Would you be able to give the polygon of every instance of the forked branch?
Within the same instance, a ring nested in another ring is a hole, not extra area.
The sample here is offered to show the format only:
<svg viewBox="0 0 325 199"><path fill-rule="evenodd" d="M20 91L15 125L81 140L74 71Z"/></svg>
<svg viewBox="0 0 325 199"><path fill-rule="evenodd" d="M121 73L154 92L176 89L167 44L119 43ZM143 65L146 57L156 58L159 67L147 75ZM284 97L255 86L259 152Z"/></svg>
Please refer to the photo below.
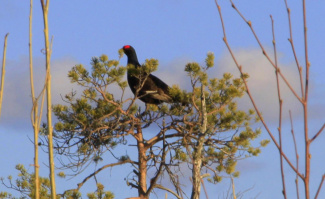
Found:
<svg viewBox="0 0 325 199"><path fill-rule="evenodd" d="M280 150L280 146L275 138L272 133L262 116L262 115L257 106L254 99L253 98L247 83L247 81L244 77L244 74L242 70L242 67L238 62L227 40L225 28L220 5L218 4L218 0L215 0L216 5L218 9L219 14L223 30L224 35L223 36L223 40L225 43L229 52L239 71L244 83L246 90L246 91L251 102L264 127L268 133L276 147ZM282 152L280 152L281 154L292 169L298 174L301 179L304 179L304 175L303 175L300 173L299 172L291 162L287 156ZM281 77L281 73L279 70L279 74Z"/></svg>
<svg viewBox="0 0 325 199"><path fill-rule="evenodd" d="M252 22L246 19L241 12L240 12L232 1L233 0L230 0L232 6L245 22L247 23L251 30L254 36L256 41L257 41L259 45L262 50L263 54L274 68L277 69L277 68L276 64L275 64L267 53L264 47L260 41L259 38L256 33L252 25ZM286 78L282 73L280 70L279 73L280 76L291 91L300 102L303 103L303 99L300 97L298 95L294 89Z"/></svg>

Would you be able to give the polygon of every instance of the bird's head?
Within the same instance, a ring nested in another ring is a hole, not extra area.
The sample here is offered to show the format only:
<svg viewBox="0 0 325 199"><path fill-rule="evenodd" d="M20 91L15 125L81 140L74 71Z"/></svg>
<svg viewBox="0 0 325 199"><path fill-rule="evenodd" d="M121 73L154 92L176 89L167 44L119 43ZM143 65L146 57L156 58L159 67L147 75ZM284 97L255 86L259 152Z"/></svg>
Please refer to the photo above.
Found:
<svg viewBox="0 0 325 199"><path fill-rule="evenodd" d="M127 45L123 46L123 52L129 57L131 55L135 54L135 49L130 45Z"/></svg>
<svg viewBox="0 0 325 199"><path fill-rule="evenodd" d="M127 55L128 59L128 64L132 64L136 66L141 65L138 62L137 56L134 48L130 45L126 45L124 46L123 47L123 52Z"/></svg>

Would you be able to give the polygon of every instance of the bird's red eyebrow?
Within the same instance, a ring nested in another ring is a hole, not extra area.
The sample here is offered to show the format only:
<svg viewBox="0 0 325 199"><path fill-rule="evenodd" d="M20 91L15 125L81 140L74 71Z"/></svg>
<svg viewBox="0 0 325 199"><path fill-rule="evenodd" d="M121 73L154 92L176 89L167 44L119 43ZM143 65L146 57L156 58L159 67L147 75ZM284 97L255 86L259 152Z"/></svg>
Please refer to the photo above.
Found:
<svg viewBox="0 0 325 199"><path fill-rule="evenodd" d="M130 48L130 45L126 45L125 44L124 49L126 49Z"/></svg>

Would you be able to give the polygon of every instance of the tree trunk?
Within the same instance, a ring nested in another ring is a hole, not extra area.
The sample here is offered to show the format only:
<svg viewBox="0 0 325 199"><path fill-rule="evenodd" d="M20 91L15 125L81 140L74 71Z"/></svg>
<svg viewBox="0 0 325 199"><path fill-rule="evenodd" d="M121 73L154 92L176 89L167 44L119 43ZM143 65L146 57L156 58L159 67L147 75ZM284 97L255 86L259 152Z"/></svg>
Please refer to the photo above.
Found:
<svg viewBox="0 0 325 199"><path fill-rule="evenodd" d="M205 85L201 84L201 109L202 115L201 120L202 126L200 134L199 132L199 137L196 145L194 149L193 159L192 178L192 184L193 182L192 190L191 199L198 199L200 198L201 184L201 178L202 160L203 156L202 155L204 139L204 137L207 127L207 120L206 105L204 91L204 86Z"/></svg>
<svg viewBox="0 0 325 199"><path fill-rule="evenodd" d="M193 158L192 178L192 182L193 184L192 188L191 199L198 199L200 198L201 184L201 177L202 159L202 153L203 143L200 142L201 141L201 139L195 149L194 155Z"/></svg>
<svg viewBox="0 0 325 199"><path fill-rule="evenodd" d="M138 139L137 143L138 151L139 171L138 178L138 186L139 186L138 190L138 194L141 199L148 199L148 196L146 195L147 189L147 164L146 151L143 138L142 130L140 124L137 128L137 135Z"/></svg>

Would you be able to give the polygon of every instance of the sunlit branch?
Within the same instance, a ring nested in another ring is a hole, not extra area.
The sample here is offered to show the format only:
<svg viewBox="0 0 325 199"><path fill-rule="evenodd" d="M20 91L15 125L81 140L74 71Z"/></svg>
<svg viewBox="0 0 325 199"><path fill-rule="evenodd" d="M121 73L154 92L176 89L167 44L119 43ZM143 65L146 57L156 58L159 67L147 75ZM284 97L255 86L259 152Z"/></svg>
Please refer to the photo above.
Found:
<svg viewBox="0 0 325 199"><path fill-rule="evenodd" d="M280 147L277 141L273 135L271 131L263 118L262 115L257 106L254 99L253 98L248 86L246 79L244 78L244 74L242 70L242 67L238 62L227 40L225 28L220 5L218 4L218 0L215 0L216 5L218 9L219 14L223 30L224 35L223 36L223 40L225 43L229 52L239 71L243 80L248 96L249 97L251 102L264 127L268 133L276 147L280 150ZM301 179L304 179L304 176L300 173L299 172L291 162L287 156L282 152L282 154L285 159L292 169L298 174ZM280 71L279 74L281 74Z"/></svg>
<svg viewBox="0 0 325 199"><path fill-rule="evenodd" d="M1 80L0 97L0 114L1 116L2 102L4 89L4 85L5 71L6 57L7 43L7 39L9 34L8 32L5 36L4 45L3 52L2 69Z"/></svg>
<svg viewBox="0 0 325 199"><path fill-rule="evenodd" d="M264 46L263 46L258 37L252 25L252 22L247 20L243 15L237 8L234 3L230 0L232 6L246 23L247 23L251 30L262 51L263 54L274 68L277 69L276 65L272 60L265 50ZM302 103L303 103L303 99L300 97L298 95L291 85L282 73L280 70L279 73L280 77L281 77L288 87L299 101Z"/></svg>

